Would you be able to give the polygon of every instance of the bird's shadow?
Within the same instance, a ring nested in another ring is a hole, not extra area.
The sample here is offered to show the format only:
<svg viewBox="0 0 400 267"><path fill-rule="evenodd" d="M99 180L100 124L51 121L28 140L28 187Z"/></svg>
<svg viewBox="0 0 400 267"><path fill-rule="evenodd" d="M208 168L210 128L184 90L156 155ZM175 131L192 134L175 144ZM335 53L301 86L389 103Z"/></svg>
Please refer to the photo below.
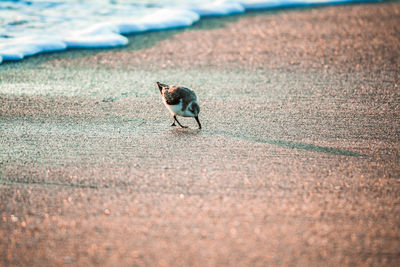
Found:
<svg viewBox="0 0 400 267"><path fill-rule="evenodd" d="M195 136L201 133L201 129L191 128L182 128L177 126L175 127L171 127L171 129L170 131L173 135L178 136Z"/></svg>

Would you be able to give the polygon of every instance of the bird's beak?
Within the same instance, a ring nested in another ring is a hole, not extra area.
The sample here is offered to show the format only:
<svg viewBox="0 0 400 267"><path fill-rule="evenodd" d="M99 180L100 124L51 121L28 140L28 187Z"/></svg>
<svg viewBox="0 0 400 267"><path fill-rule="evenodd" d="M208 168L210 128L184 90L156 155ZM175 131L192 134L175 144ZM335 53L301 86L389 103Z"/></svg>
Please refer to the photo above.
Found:
<svg viewBox="0 0 400 267"><path fill-rule="evenodd" d="M158 88L161 94L162 90L162 84L160 82L156 82Z"/></svg>
<svg viewBox="0 0 400 267"><path fill-rule="evenodd" d="M197 115L195 118L199 126L199 129L203 128L201 126L201 124L199 120Z"/></svg>

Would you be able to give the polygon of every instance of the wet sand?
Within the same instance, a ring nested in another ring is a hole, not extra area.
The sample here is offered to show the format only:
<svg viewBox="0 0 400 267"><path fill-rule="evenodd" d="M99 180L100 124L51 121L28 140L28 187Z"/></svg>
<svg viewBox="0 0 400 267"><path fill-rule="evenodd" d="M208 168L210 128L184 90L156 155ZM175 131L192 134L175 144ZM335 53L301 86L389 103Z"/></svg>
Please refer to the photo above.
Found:
<svg viewBox="0 0 400 267"><path fill-rule="evenodd" d="M129 47L107 50L79 50L35 56L18 63L0 64L0 266L47 266L62 265L85 266L319 266L324 264L354 266L398 266L400 262L400 89L400 3L385 3L302 9L279 10L203 20L192 28L131 36ZM155 81L185 85L196 90L201 107L202 130L198 130L194 119L180 119L189 129L170 128L172 119L163 105Z"/></svg>

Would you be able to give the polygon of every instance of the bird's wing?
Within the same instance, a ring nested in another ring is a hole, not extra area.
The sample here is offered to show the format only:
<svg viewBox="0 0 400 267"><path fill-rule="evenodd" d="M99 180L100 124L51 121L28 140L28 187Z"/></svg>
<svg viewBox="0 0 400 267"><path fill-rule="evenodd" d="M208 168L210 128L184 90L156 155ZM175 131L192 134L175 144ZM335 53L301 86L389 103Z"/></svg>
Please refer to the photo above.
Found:
<svg viewBox="0 0 400 267"><path fill-rule="evenodd" d="M164 94L166 99L167 104L171 105L175 105L179 104L180 100L184 98L188 104L191 101L196 99L195 95L190 89L182 87L175 86L170 87L168 91L167 89Z"/></svg>

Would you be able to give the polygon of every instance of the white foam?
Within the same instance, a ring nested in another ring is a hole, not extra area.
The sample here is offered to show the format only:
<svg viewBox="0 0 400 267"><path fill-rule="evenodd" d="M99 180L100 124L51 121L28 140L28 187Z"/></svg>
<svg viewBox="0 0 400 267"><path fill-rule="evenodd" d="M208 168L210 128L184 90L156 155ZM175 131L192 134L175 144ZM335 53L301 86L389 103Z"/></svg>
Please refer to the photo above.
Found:
<svg viewBox="0 0 400 267"><path fill-rule="evenodd" d="M80 2L65 0L58 2L44 2L40 1L24 2L0 2L0 14L5 16L4 20L11 21L4 28L0 27L0 63L9 60L20 60L27 56L45 52L65 50L72 47L87 48L101 48L123 46L128 44L128 39L122 34L131 34L157 30L165 30L190 26L204 16L223 16L233 14L242 13L248 10L320 4L332 4L356 2L362 2L362 0L248 0L240 0L236 1L228 0L217 1L213 0L195 0L185 1L184 5L178 0L172 0L160 7L154 8L143 5L143 1L130 0L130 4L114 5L100 1L95 4L86 2ZM22 20L13 20L17 17L19 10L26 16ZM35 28L41 21L45 21L43 27ZM32 25L24 26L29 20L33 20ZM36 13L35 17L30 13Z"/></svg>
<svg viewBox="0 0 400 267"><path fill-rule="evenodd" d="M117 26L120 33L123 34L130 34L139 33L143 32L147 30L147 27L136 20L127 20L125 21L117 20L113 22L114 23L112 24Z"/></svg>
<svg viewBox="0 0 400 267"><path fill-rule="evenodd" d="M27 37L22 37L7 39L0 44L0 56L5 60L21 60L26 56L30 56L38 53L45 52L50 52L64 50L68 47L63 41L54 38L43 36L25 36Z"/></svg>
<svg viewBox="0 0 400 267"><path fill-rule="evenodd" d="M173 28L186 27L190 26L200 18L198 14L189 10L177 9L173 10L169 9L161 9L161 10L138 19L134 19L129 21L124 21L118 20L106 23L99 23L82 30L75 32L70 32L63 36L64 42L70 47L93 48L123 46L128 44L128 39L120 34L129 34L143 32L153 30L164 30Z"/></svg>
<svg viewBox="0 0 400 267"><path fill-rule="evenodd" d="M195 12L201 16L223 16L233 14L244 13L245 9L242 4L236 1L219 1L211 3L205 4L190 8L191 10Z"/></svg>
<svg viewBox="0 0 400 267"><path fill-rule="evenodd" d="M96 24L80 31L66 33L62 38L68 47L81 48L97 48L112 47L123 46L128 44L128 39L125 37L119 34L119 29L116 25L102 24Z"/></svg>
<svg viewBox="0 0 400 267"><path fill-rule="evenodd" d="M110 34L92 35L78 35L65 38L65 43L71 48L102 48L113 47L124 46L128 44L128 39L125 37L118 34L108 33Z"/></svg>
<svg viewBox="0 0 400 267"><path fill-rule="evenodd" d="M247 10L267 9L274 8L290 7L309 6L315 5L334 4L348 3L359 2L378 2L379 0L375 1L373 0L364 0L366 1L360 0L269 0L265 1L259 0L244 0L240 1L244 8Z"/></svg>
<svg viewBox="0 0 400 267"><path fill-rule="evenodd" d="M147 30L164 30L174 28L187 27L191 25L200 19L200 17L197 13L190 10L182 9L163 9L151 14L146 16L139 20L139 23L143 25Z"/></svg>

